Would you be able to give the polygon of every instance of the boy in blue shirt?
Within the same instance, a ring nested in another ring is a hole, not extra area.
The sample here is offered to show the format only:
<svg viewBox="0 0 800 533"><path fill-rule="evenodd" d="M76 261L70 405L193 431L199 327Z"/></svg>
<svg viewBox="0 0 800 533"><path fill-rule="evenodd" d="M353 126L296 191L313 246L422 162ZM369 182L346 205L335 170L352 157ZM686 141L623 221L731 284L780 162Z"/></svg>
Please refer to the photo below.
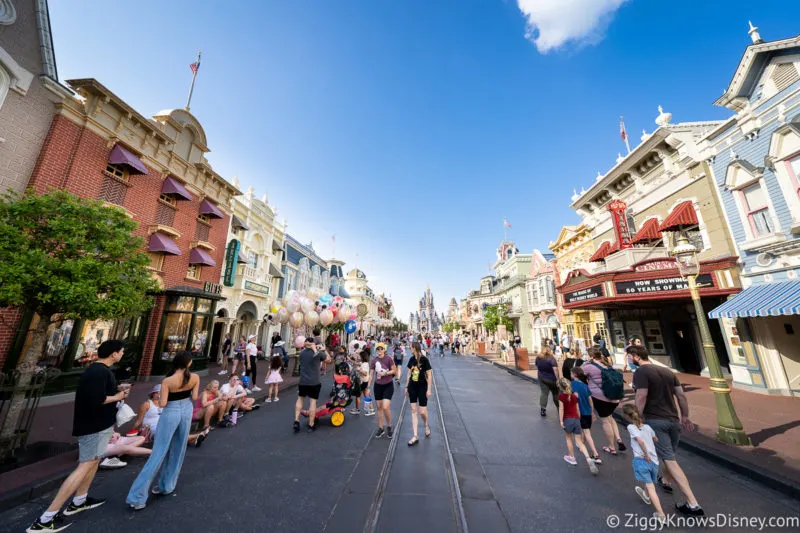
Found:
<svg viewBox="0 0 800 533"><path fill-rule="evenodd" d="M602 461L596 448L591 433L591 429L593 418L592 400L588 385L588 378L581 367L578 366L571 369L571 385L572 391L578 395L578 399L580 418L580 424L582 432L588 451L592 454L592 458L596 464L602 464Z"/></svg>

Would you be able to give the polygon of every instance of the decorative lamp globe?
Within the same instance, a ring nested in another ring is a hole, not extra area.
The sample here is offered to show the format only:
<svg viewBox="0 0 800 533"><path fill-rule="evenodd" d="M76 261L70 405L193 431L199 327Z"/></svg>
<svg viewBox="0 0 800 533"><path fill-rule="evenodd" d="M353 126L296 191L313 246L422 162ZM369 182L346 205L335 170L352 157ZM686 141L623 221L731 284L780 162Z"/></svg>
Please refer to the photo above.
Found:
<svg viewBox="0 0 800 533"><path fill-rule="evenodd" d="M699 261L697 255L698 249L689 242L685 235L680 235L674 248L670 253L676 260L680 274L684 277L698 275L700 267Z"/></svg>

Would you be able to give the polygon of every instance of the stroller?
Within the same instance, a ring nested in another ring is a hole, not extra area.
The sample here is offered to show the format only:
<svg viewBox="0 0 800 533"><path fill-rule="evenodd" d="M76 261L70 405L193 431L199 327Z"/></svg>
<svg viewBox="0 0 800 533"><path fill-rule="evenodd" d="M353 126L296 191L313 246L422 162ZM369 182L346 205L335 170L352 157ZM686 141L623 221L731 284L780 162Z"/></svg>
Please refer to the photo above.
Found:
<svg viewBox="0 0 800 533"><path fill-rule="evenodd" d="M331 398L325 405L318 408L315 416L317 420L325 416L331 415L331 424L335 427L341 426L345 420L345 408L351 404L355 388L350 375L351 370L349 365L345 362L336 365L334 377L334 384L330 393ZM306 410L302 410L301 415L308 417L310 413Z"/></svg>

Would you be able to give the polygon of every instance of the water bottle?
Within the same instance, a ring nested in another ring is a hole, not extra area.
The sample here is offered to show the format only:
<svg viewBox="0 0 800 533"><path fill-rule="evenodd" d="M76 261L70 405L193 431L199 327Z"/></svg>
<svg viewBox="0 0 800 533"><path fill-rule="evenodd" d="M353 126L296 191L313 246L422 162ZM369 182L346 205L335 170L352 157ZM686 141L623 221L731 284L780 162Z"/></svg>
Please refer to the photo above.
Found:
<svg viewBox="0 0 800 533"><path fill-rule="evenodd" d="M237 424L238 414L238 409L234 409L232 412L231 417L231 422L234 426L235 425Z"/></svg>
<svg viewBox="0 0 800 533"><path fill-rule="evenodd" d="M365 410L367 412L371 412L373 408L372 402L372 398L367 396L364 400Z"/></svg>

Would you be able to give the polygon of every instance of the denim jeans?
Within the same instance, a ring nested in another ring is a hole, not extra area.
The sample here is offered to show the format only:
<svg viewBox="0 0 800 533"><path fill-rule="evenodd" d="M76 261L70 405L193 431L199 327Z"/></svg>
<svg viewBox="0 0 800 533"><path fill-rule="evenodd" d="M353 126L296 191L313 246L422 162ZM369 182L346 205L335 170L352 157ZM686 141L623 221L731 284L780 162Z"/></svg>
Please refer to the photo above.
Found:
<svg viewBox="0 0 800 533"><path fill-rule="evenodd" d="M133 505L137 505L146 503L151 484L158 473L157 488L162 493L169 493L174 491L185 455L190 428L193 408L191 399L187 398L180 400L168 402L159 419L152 452L144 467L135 480L127 496L126 503Z"/></svg>

